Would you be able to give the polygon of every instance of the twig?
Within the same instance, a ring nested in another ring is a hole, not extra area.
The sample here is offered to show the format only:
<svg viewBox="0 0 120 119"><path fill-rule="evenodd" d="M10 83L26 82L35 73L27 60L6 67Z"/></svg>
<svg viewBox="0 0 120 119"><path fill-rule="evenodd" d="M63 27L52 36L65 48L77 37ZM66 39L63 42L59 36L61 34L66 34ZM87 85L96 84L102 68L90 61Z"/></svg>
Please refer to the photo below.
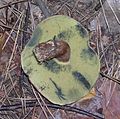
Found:
<svg viewBox="0 0 120 119"><path fill-rule="evenodd" d="M68 111L77 113L92 117L94 117L96 119L104 119L104 116L100 114L96 113L98 114L92 114L92 113L78 108L69 106L67 105L63 106L54 104L50 104L46 103L46 105L50 108L55 109L59 109ZM12 105L2 105L0 108L1 113L3 111L10 111L18 109L21 109L22 107L23 106L19 103ZM27 101L26 104L27 109L29 107L34 107L34 106L38 107L41 105L37 104L36 105L36 100L32 101L34 100L30 101ZM43 106L45 105L41 103Z"/></svg>
<svg viewBox="0 0 120 119"><path fill-rule="evenodd" d="M119 84L120 86L120 80L116 78L112 77L109 76L101 72L100 71L100 75L103 77L108 78L108 79L113 81Z"/></svg>
<svg viewBox="0 0 120 119"><path fill-rule="evenodd" d="M96 5L94 9L95 11L98 11L102 6L105 3L106 0L101 0L101 3L100 3L100 0L99 3ZM101 3L103 3L101 4Z"/></svg>
<svg viewBox="0 0 120 119"><path fill-rule="evenodd" d="M101 47L101 49L103 54L104 61L108 71L109 70L109 65L108 64L107 58L105 52L104 52L104 46L103 46L102 37L101 37L102 36L101 28L99 24L98 30L99 32L98 33L101 34L99 35L99 40L100 41L99 43ZM101 57L100 57L100 60L101 60ZM99 23L100 24L100 23Z"/></svg>
<svg viewBox="0 0 120 119"><path fill-rule="evenodd" d="M52 15L49 11L45 4L42 0L35 0L36 3L42 11L44 15L46 18Z"/></svg>
<svg viewBox="0 0 120 119"><path fill-rule="evenodd" d="M107 51L110 47L111 46L114 44L117 44L119 41L119 39L115 39L117 40L114 40L110 43L107 45L108 46L104 48L104 51L102 51L101 50L100 55L102 55L102 52L107 52ZM102 56L101 57L102 59Z"/></svg>
<svg viewBox="0 0 120 119"><path fill-rule="evenodd" d="M38 95L40 98L45 107L49 113L51 115L52 119L55 119L54 115L52 113L46 104L43 98L39 92Z"/></svg>
<svg viewBox="0 0 120 119"><path fill-rule="evenodd" d="M16 27L16 25L18 22L22 14L21 14L16 22L13 27L9 35L4 44L2 48L2 51L4 49L6 45L9 40L9 39L11 36L15 27Z"/></svg>
<svg viewBox="0 0 120 119"><path fill-rule="evenodd" d="M1 6L0 9L2 9L9 6L20 3L29 1L27 0L18 0L20 1L11 2L6 5Z"/></svg>
<svg viewBox="0 0 120 119"><path fill-rule="evenodd" d="M61 3L60 8L53 14L58 14L62 9L63 7L67 5L67 3L71 0L67 0L65 1L61 1L62 5Z"/></svg>
<svg viewBox="0 0 120 119"><path fill-rule="evenodd" d="M93 17L93 16L96 16L96 15L100 11L100 9L106 0L101 0L102 1L97 4L92 10L89 11L94 11L95 10L96 12L93 13L93 14L90 15L90 13L86 15L81 19L81 22L84 22ZM89 15L90 15L90 16Z"/></svg>
<svg viewBox="0 0 120 119"><path fill-rule="evenodd" d="M37 100L38 104L41 108L46 118L47 119L48 119L48 116L44 108L44 104L43 106L41 102L39 99L33 86L32 85L32 89L35 96ZM27 106L27 103L26 104Z"/></svg>
<svg viewBox="0 0 120 119"><path fill-rule="evenodd" d="M26 11L25 16L23 27L23 30L26 31L27 31L29 23L30 9L30 3L28 2L27 7L27 11L26 9L25 13ZM22 45L22 50L27 41L26 40L28 39L26 34L27 33L23 32Z"/></svg>
<svg viewBox="0 0 120 119"><path fill-rule="evenodd" d="M13 59L16 48L18 38L19 34L19 31L20 30L18 30L15 41L13 48L13 50L9 60L6 72L5 79L7 78L8 73L12 60ZM20 23L19 24L18 29L20 29L21 25L24 12L24 10L21 14L20 19ZM2 48L2 51L6 45L7 41ZM8 38L7 42L9 40L9 36ZM18 21L16 23L19 21L19 18ZM12 35L12 30L11 33ZM14 25L14 27L15 27L15 26Z"/></svg>
<svg viewBox="0 0 120 119"><path fill-rule="evenodd" d="M73 12L80 1L81 0L77 0L74 5L71 11L72 14Z"/></svg>
<svg viewBox="0 0 120 119"><path fill-rule="evenodd" d="M90 13L88 14L83 17L80 22L82 23L97 15L96 14L100 11L94 12L93 14L90 15ZM90 15L90 16L89 15Z"/></svg>
<svg viewBox="0 0 120 119"><path fill-rule="evenodd" d="M29 1L27 5L27 10L25 12L25 16L23 26L23 30L26 31L27 31L28 27L28 23L30 12L30 10ZM22 83L25 78L25 76L21 66L20 64L20 71L19 82L20 96L21 98L23 95L23 90ZM23 32L22 41L20 42L21 48L21 52L24 47L26 43L28 38L27 39L27 34Z"/></svg>
<svg viewBox="0 0 120 119"><path fill-rule="evenodd" d="M12 27L2 24L0 24L0 26L9 30L14 29L12 30L16 31L20 30L18 31L22 32L32 35L30 32L22 30L23 29L17 29L15 28L13 29Z"/></svg>
<svg viewBox="0 0 120 119"><path fill-rule="evenodd" d="M103 14L106 24L108 28L109 33L110 32L110 28L107 17L106 16L105 10L102 3L102 0L100 0L100 3L102 8Z"/></svg>
<svg viewBox="0 0 120 119"><path fill-rule="evenodd" d="M115 12L108 0L107 1L107 2L109 6L115 17L115 18L119 25L120 25L120 21Z"/></svg>

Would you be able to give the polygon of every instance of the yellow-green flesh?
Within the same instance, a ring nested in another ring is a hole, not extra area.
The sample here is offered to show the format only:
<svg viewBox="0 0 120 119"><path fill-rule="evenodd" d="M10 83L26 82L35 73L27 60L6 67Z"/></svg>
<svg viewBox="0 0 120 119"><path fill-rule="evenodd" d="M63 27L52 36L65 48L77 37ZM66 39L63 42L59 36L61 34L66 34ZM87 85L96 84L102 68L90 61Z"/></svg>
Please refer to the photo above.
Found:
<svg viewBox="0 0 120 119"><path fill-rule="evenodd" d="M33 34L32 37L25 47L22 53L21 59L23 71L28 75L30 80L33 84L40 92L46 98L53 103L62 105L72 103L80 99L88 93L93 86L98 76L100 68L100 62L95 52L89 48L88 43L88 34L85 28L82 26L75 20L66 16L58 15L49 18L43 21L38 25ZM39 43L41 43L49 40L54 38L54 36L55 36L60 39L64 39L69 45L71 50L71 53L69 62L65 63L60 62L55 59L48 61L48 64L44 63L41 65L38 63L32 51L35 46Z"/></svg>

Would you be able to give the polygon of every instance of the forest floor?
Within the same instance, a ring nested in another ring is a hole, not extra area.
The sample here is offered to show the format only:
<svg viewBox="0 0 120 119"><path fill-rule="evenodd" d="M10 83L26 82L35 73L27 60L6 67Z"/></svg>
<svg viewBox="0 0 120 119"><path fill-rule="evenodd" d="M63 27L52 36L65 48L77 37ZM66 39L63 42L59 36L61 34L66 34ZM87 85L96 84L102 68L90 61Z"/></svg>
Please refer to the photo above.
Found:
<svg viewBox="0 0 120 119"><path fill-rule="evenodd" d="M120 119L120 1L118 0L42 0L0 0L0 119ZM20 59L22 50L31 37L32 34L38 23L45 19L47 17L55 15L59 15L57 14L70 16L78 21L88 30L90 34L89 43L91 47L98 55L100 59L101 63L100 74L93 88L95 90L94 95L89 94L88 98L79 101L73 104L65 106L61 106L57 105L51 103L42 96L37 91L32 88L28 78L24 73L21 67L21 61Z"/></svg>

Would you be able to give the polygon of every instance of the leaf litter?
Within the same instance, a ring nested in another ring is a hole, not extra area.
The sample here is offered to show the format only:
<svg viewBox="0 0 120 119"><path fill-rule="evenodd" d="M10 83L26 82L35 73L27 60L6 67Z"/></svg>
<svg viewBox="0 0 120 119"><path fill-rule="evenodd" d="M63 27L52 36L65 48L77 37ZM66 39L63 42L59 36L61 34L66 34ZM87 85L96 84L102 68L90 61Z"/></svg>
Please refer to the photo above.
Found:
<svg viewBox="0 0 120 119"><path fill-rule="evenodd" d="M8 1L2 0L0 3L0 29L0 34L4 37L0 37L0 112L1 118L18 119L16 118L31 119L29 118L36 119L40 118L43 119L49 118L60 119L94 119L92 118L119 119L120 117L120 85L100 75L94 87L96 95L89 96L83 100L70 105L70 109L63 106L63 108L57 109L49 107L50 102L48 101L37 92L28 80L28 76L27 78L21 70L20 61L20 55L23 48L31 36L32 32L37 24L43 19L45 15L41 11L36 3L32 1L23 0L17 1L10 0ZM105 1L100 0L100 3L96 0L85 1L81 0L67 0L69 1L61 0L44 0L45 5L52 11L53 15L58 14L62 14L67 15L77 20L90 30L91 33L90 40L91 47L97 52L101 60L101 72L113 78L120 79L120 39L119 31L120 33L119 20L119 15L120 11L119 8L120 4L118 1L106 0L104 4L101 3ZM14 105L16 109L8 112L6 107L4 111L1 111L4 105L10 105ZM91 116L88 116L84 113L77 113L78 109L76 112L75 107L86 111L92 113ZM31 100L36 100L36 103L30 108ZM29 15L26 21L24 21L28 13ZM21 104L21 108L20 108L15 104ZM19 19L19 15L23 15L23 17ZM94 117L92 114L99 115ZM25 30L26 22L28 23ZM102 7L94 7L98 5ZM23 42L23 37L26 42ZM3 9L2 6L6 6ZM111 16L115 16L112 19ZM14 27L15 23L17 25ZM94 24L94 26L90 26ZM99 9L96 11L94 10Z"/></svg>

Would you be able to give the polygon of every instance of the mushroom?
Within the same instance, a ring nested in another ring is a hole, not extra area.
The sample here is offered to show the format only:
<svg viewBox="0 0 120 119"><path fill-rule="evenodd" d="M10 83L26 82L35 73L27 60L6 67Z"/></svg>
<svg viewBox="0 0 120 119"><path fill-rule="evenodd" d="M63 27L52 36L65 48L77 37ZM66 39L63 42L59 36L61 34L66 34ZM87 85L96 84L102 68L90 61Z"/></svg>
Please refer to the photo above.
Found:
<svg viewBox="0 0 120 119"><path fill-rule="evenodd" d="M29 79L33 85L37 88L40 93L50 101L53 103L61 105L69 104L77 101L81 99L86 95L87 95L95 83L99 74L100 68L100 62L98 57L96 53L89 47L88 43L89 39L87 30L78 22L75 20L69 17L61 15L57 15L48 18L42 21L36 28L30 40L26 45L21 55L21 61L22 67L24 71L29 77Z"/></svg>

